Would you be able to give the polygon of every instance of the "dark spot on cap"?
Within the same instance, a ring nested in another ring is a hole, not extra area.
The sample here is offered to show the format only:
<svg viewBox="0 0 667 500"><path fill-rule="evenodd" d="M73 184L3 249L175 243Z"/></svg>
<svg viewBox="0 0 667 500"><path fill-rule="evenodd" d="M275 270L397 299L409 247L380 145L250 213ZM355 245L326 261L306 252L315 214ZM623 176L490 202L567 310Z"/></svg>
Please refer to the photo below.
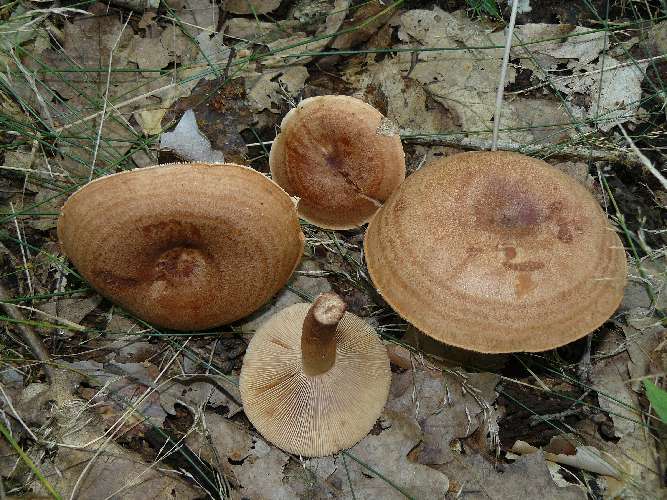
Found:
<svg viewBox="0 0 667 500"><path fill-rule="evenodd" d="M544 218L540 200L521 189L519 182L499 177L489 179L486 187L482 192L475 206L475 212L478 222L485 229L492 232L516 236L520 236L533 233L542 222Z"/></svg>

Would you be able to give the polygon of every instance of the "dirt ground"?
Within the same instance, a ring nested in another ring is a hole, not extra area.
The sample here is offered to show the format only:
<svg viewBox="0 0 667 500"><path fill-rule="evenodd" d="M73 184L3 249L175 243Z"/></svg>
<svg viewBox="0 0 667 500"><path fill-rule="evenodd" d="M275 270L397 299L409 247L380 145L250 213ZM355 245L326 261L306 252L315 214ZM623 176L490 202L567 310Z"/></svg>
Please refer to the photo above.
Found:
<svg viewBox="0 0 667 500"><path fill-rule="evenodd" d="M667 5L661 1L519 1L508 65L502 63L512 5L491 0L406 1L296 0L109 0L11 0L0 5L0 323L0 498L158 499L493 498L663 498L667 484L667 377L667 338L665 334L667 223ZM352 95L374 106L394 124L402 139L408 175L433 161L459 152L491 149L497 113L496 95L504 65L506 72L497 147L541 158L575 178L597 198L624 244L628 261L628 281L620 308L593 334L549 352L482 355L449 347L423 335L391 309L373 286L363 255L364 228L341 231L325 230L301 221L306 240L304 257L288 285L250 317L204 332L176 332L151 326L96 293L63 254L55 227L67 196L92 179L112 173L171 162L225 162L243 164L269 175L268 154L284 115L306 97L331 94ZM392 374L389 400L371 432L353 447L332 456L308 459L285 452L263 439L244 414L237 381L246 349L257 327L279 310L329 291L339 293L349 308L375 328L388 349Z"/></svg>

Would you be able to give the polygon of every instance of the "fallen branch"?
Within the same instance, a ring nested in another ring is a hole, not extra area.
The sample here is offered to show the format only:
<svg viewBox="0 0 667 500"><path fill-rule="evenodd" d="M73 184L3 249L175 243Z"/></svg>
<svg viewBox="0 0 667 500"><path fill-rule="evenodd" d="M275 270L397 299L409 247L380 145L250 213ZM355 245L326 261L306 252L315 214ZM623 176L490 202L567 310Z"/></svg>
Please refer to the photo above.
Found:
<svg viewBox="0 0 667 500"><path fill-rule="evenodd" d="M584 145L577 147L554 145L532 144L523 144L511 141L498 141L497 148L499 150L519 152L528 155L538 155L547 153L552 156L570 158L580 161L601 161L613 163L619 163L630 166L643 166L642 162L630 151L623 149L612 150L590 149ZM428 146L446 146L474 150L491 150L493 144L491 140L459 136L449 137L402 137L404 143Z"/></svg>
<svg viewBox="0 0 667 500"><path fill-rule="evenodd" d="M11 298L5 287L0 282L0 305L9 317L16 320L16 327L23 338L29 346L36 357L42 364L49 383L52 384L55 378L54 373L51 367L52 362L47 350L39 337L28 325L24 324L25 319L19 308L9 302Z"/></svg>

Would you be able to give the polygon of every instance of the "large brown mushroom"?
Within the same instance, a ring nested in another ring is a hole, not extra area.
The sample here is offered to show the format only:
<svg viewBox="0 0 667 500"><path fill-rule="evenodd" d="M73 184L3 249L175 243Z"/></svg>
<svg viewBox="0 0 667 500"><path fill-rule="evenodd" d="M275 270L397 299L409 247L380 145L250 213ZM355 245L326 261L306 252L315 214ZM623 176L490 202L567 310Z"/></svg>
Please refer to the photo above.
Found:
<svg viewBox="0 0 667 500"><path fill-rule="evenodd" d="M309 98L302 101L286 115L281 124L281 132L272 144L269 161L273 179L289 193L300 198L297 208L300 216L318 226L331 229L348 229L360 226L368 220L405 178L405 159L399 135L389 121L372 106L352 97L328 95Z"/></svg>
<svg viewBox="0 0 667 500"><path fill-rule="evenodd" d="M325 456L352 446L368 433L378 418L387 400L391 376L387 352L375 331L359 317L345 312L345 304L336 294L326 293L319 296L313 304L297 304L282 310L259 328L252 339L246 352L240 378L240 389L245 413L258 431L268 440L286 451L304 456Z"/></svg>
<svg viewBox="0 0 667 500"><path fill-rule="evenodd" d="M546 350L574 341L597 328L613 314L621 300L626 279L626 259L623 245L593 196L573 179L540 160L509 152L476 152L458 154L430 164L411 175L378 212L369 225L365 240L365 253L371 278L385 299L399 314L425 333L445 343L465 349L488 353Z"/></svg>
<svg viewBox="0 0 667 500"><path fill-rule="evenodd" d="M65 204L58 222L58 235L63 250L83 277L101 294L141 318L158 326L181 330L205 329L234 321L251 313L269 300L288 280L301 258L304 242L293 201L281 188L261 174L249 168L230 164L170 164L120 173L100 178L86 185L70 197Z"/></svg>

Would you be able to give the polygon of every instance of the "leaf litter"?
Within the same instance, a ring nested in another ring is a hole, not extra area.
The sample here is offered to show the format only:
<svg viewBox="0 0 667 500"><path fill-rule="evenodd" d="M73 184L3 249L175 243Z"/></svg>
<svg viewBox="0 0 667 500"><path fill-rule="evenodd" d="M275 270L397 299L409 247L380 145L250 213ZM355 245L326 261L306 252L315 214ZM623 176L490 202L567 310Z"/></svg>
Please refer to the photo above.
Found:
<svg viewBox="0 0 667 500"><path fill-rule="evenodd" d="M287 288L253 316L205 336L168 336L126 316L93 293L47 297L83 285L63 268L54 237L55 216L31 215L21 225L36 254L26 268L43 299L31 302L31 317L48 340L63 378L50 391L38 378L38 367L26 364L17 369L9 357L0 368L2 420L59 492L84 498L198 498L204 496L239 498L503 498L514 497L583 498L588 493L613 498L660 494L656 417L648 416L641 380L664 373L667 347L658 311L665 309L665 264L661 255L634 262L623 304L612 322L596 335L587 390L545 371L518 376L513 366L531 358L491 359L475 366L468 354L436 350L390 313L371 287L362 264L361 231L335 235L306 226L308 256ZM495 20L430 6L417 9L371 1L360 5L344 0L287 3L278 1L224 2L222 8L210 0L169 0L161 10L134 15L99 4L46 24L48 31L16 29L26 24L24 6L16 7L2 29L14 33L2 42L3 81L13 88L13 98L0 101L2 115L21 121L29 109L49 130L47 148L30 141L3 153L5 166L15 168L0 199L21 210L37 205L41 212L57 211L66 197L62 187L100 173L156 163L157 159L248 163L266 172L266 153L283 115L302 98L323 93L347 93L365 99L383 112L404 136L468 135L481 142L490 136L505 36ZM235 383L244 350L254 330L275 311L333 289L345 297L351 308L387 335L393 370L392 389L385 411L370 434L346 453L308 460L285 453L263 440L245 419ZM654 23L648 35L618 39L582 20L582 25L527 23L516 27L502 113L501 139L553 147L595 133L606 133L606 144L619 145L614 126L640 127L646 118L646 74L654 62L629 56L645 43L658 58L665 50L663 31ZM0 472L16 492L48 493L7 444L0 440ZM606 205L609 201L600 183L601 164L592 169L579 158L556 165L585 184ZM457 148L424 144L406 147L411 170ZM638 228L638 241L649 251L662 236ZM11 243L0 260L9 270L22 266ZM520 391L534 405L521 415L512 400ZM598 407L586 413L565 397L575 397ZM15 289L23 294L29 290L19 271ZM529 427L534 416L550 423ZM62 329L39 326L53 319ZM543 389L542 397L530 396L534 386ZM577 358L567 368L586 367Z"/></svg>

